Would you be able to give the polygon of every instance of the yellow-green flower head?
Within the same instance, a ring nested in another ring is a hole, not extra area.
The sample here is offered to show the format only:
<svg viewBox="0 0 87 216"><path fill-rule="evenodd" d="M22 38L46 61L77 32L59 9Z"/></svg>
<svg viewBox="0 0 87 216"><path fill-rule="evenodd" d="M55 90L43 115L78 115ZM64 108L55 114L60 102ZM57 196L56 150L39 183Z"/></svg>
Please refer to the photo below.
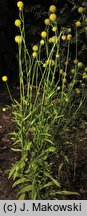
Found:
<svg viewBox="0 0 87 216"><path fill-rule="evenodd" d="M64 71L63 71L62 67L59 71L60 75L62 75Z"/></svg>
<svg viewBox="0 0 87 216"><path fill-rule="evenodd" d="M50 25L50 19L48 18L44 20L45 25Z"/></svg>
<svg viewBox="0 0 87 216"><path fill-rule="evenodd" d="M32 54L33 57L36 58L38 54L37 53L35 50Z"/></svg>
<svg viewBox="0 0 87 216"><path fill-rule="evenodd" d="M66 35L62 35L61 38L64 42L67 38Z"/></svg>
<svg viewBox="0 0 87 216"><path fill-rule="evenodd" d="M20 19L16 19L15 22L15 26L20 27L21 25L21 20Z"/></svg>
<svg viewBox="0 0 87 216"><path fill-rule="evenodd" d="M40 44L43 45L45 44L45 42L42 38L42 40L40 40Z"/></svg>
<svg viewBox="0 0 87 216"><path fill-rule="evenodd" d="M80 94L80 89L78 88L76 88L75 91L77 94Z"/></svg>
<svg viewBox="0 0 87 216"><path fill-rule="evenodd" d="M48 65L52 65L52 67L55 63L54 60L50 59L49 59L47 60L46 60L45 64Z"/></svg>
<svg viewBox="0 0 87 216"><path fill-rule="evenodd" d="M85 22L87 22L87 18L85 18Z"/></svg>
<svg viewBox="0 0 87 216"><path fill-rule="evenodd" d="M78 20L75 24L77 28L81 26L81 22L79 21Z"/></svg>
<svg viewBox="0 0 87 216"><path fill-rule="evenodd" d="M56 32L57 31L57 27L55 25L52 29L53 32Z"/></svg>
<svg viewBox="0 0 87 216"><path fill-rule="evenodd" d="M6 82L8 79L8 77L6 76L2 76L2 81Z"/></svg>
<svg viewBox="0 0 87 216"><path fill-rule="evenodd" d="M50 14L49 19L54 22L55 20L56 22L57 17L55 13L51 13L53 14Z"/></svg>
<svg viewBox="0 0 87 216"><path fill-rule="evenodd" d="M84 72L82 77L83 79L87 79L87 73L85 72Z"/></svg>
<svg viewBox="0 0 87 216"><path fill-rule="evenodd" d="M61 88L59 85L57 88L58 92Z"/></svg>
<svg viewBox="0 0 87 216"><path fill-rule="evenodd" d="M49 38L49 41L48 39L49 43L52 43L52 38L53 37Z"/></svg>
<svg viewBox="0 0 87 216"><path fill-rule="evenodd" d="M52 43L57 43L57 36L53 36L51 39Z"/></svg>
<svg viewBox="0 0 87 216"><path fill-rule="evenodd" d="M70 28L68 28L67 31L69 33L71 33L72 29Z"/></svg>
<svg viewBox="0 0 87 216"><path fill-rule="evenodd" d="M49 10L51 13L55 13L57 9L55 5L51 5L49 8Z"/></svg>
<svg viewBox="0 0 87 216"><path fill-rule="evenodd" d="M59 58L61 56L58 54L56 54L56 58Z"/></svg>
<svg viewBox="0 0 87 216"><path fill-rule="evenodd" d="M84 11L84 7L79 7L78 9L78 13L81 13L81 15Z"/></svg>
<svg viewBox="0 0 87 216"><path fill-rule="evenodd" d="M75 68L72 68L71 71L72 75L73 74L76 72Z"/></svg>
<svg viewBox="0 0 87 216"><path fill-rule="evenodd" d="M75 59L74 62L75 65L79 64L78 63L78 59Z"/></svg>
<svg viewBox="0 0 87 216"><path fill-rule="evenodd" d="M15 37L15 42L19 44L20 43L22 42L22 36L18 35L16 36Z"/></svg>
<svg viewBox="0 0 87 216"><path fill-rule="evenodd" d="M36 52L37 50L38 52L38 46L36 45L35 44L32 48L32 50Z"/></svg>
<svg viewBox="0 0 87 216"><path fill-rule="evenodd" d="M6 110L5 106L3 109L2 107L2 111L5 112Z"/></svg>
<svg viewBox="0 0 87 216"><path fill-rule="evenodd" d="M19 10L22 10L24 5L25 4L21 1L18 1L17 4L17 8L18 6Z"/></svg>
<svg viewBox="0 0 87 216"><path fill-rule="evenodd" d="M82 62L78 62L78 68L82 68L83 67L83 63Z"/></svg>
<svg viewBox="0 0 87 216"><path fill-rule="evenodd" d="M41 33L41 37L44 38L46 38L47 34L47 32L46 31L42 31Z"/></svg>
<svg viewBox="0 0 87 216"><path fill-rule="evenodd" d="M85 66L84 71L87 72L87 67L86 68Z"/></svg>
<svg viewBox="0 0 87 216"><path fill-rule="evenodd" d="M69 42L72 38L72 35L70 34L67 35L67 39Z"/></svg>

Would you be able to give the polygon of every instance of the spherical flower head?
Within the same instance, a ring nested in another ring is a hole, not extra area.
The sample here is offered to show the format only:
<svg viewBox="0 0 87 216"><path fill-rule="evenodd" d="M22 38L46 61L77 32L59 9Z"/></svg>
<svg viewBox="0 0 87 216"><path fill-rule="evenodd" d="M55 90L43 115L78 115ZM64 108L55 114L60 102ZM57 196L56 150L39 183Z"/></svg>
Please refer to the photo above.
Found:
<svg viewBox="0 0 87 216"><path fill-rule="evenodd" d="M57 9L55 5L51 5L49 8L49 10L51 13L55 13Z"/></svg>
<svg viewBox="0 0 87 216"><path fill-rule="evenodd" d="M75 65L79 64L78 63L78 59L75 59L74 62Z"/></svg>
<svg viewBox="0 0 87 216"><path fill-rule="evenodd" d="M57 17L55 13L51 13L53 14L50 14L49 18L52 22L56 21Z"/></svg>
<svg viewBox="0 0 87 216"><path fill-rule="evenodd" d="M64 71L62 70L64 69L60 69L59 71L60 75L62 75Z"/></svg>
<svg viewBox="0 0 87 216"><path fill-rule="evenodd" d="M49 38L49 41L48 39L49 43L52 43L52 38L53 37Z"/></svg>
<svg viewBox="0 0 87 216"><path fill-rule="evenodd" d="M64 42L67 38L66 35L62 35L61 38Z"/></svg>
<svg viewBox="0 0 87 216"><path fill-rule="evenodd" d="M7 82L8 78L7 76L2 76L2 80L3 82Z"/></svg>
<svg viewBox="0 0 87 216"><path fill-rule="evenodd" d="M6 110L5 106L3 109L2 107L2 111L5 112Z"/></svg>
<svg viewBox="0 0 87 216"><path fill-rule="evenodd" d="M53 32L56 32L57 31L57 27L55 25L52 29Z"/></svg>
<svg viewBox="0 0 87 216"><path fill-rule="evenodd" d="M75 91L77 94L80 94L80 89L78 88L76 88Z"/></svg>
<svg viewBox="0 0 87 216"><path fill-rule="evenodd" d="M67 35L67 39L69 42L72 38L72 35L70 34Z"/></svg>
<svg viewBox="0 0 87 216"><path fill-rule="evenodd" d="M84 7L79 7L78 9L78 13L81 13L81 15L84 11Z"/></svg>
<svg viewBox="0 0 87 216"><path fill-rule="evenodd" d="M20 27L21 25L21 20L20 19L16 19L15 22L15 26Z"/></svg>
<svg viewBox="0 0 87 216"><path fill-rule="evenodd" d="M44 20L45 25L50 25L50 19L48 18Z"/></svg>
<svg viewBox="0 0 87 216"><path fill-rule="evenodd" d="M36 45L35 44L32 48L33 51L37 52L38 50L38 46Z"/></svg>
<svg viewBox="0 0 87 216"><path fill-rule="evenodd" d="M42 38L42 40L40 40L41 47L42 46L46 43L45 42Z"/></svg>
<svg viewBox="0 0 87 216"><path fill-rule="evenodd" d="M71 33L72 29L70 28L68 28L67 31L69 33Z"/></svg>
<svg viewBox="0 0 87 216"><path fill-rule="evenodd" d="M61 88L59 85L57 88L58 92Z"/></svg>
<svg viewBox="0 0 87 216"><path fill-rule="evenodd" d="M87 67L86 68L85 66L84 71L87 72Z"/></svg>
<svg viewBox="0 0 87 216"><path fill-rule="evenodd" d="M24 5L25 4L21 1L18 1L17 4L17 8L18 6L19 10L22 10Z"/></svg>
<svg viewBox="0 0 87 216"><path fill-rule="evenodd" d="M81 26L81 22L79 21L78 20L75 24L77 28Z"/></svg>
<svg viewBox="0 0 87 216"><path fill-rule="evenodd" d="M58 54L56 54L56 58L59 58L61 56Z"/></svg>
<svg viewBox="0 0 87 216"><path fill-rule="evenodd" d="M85 22L87 22L87 18L85 18Z"/></svg>
<svg viewBox="0 0 87 216"><path fill-rule="evenodd" d="M82 77L83 79L87 79L87 73L85 72L84 72Z"/></svg>
<svg viewBox="0 0 87 216"><path fill-rule="evenodd" d="M53 36L51 39L52 43L57 43L57 36Z"/></svg>
<svg viewBox="0 0 87 216"><path fill-rule="evenodd" d="M44 30L42 33L41 31L41 36L42 38L46 38L47 34L46 30L45 32Z"/></svg>
<svg viewBox="0 0 87 216"><path fill-rule="evenodd" d="M16 36L15 37L15 42L19 44L22 42L22 36L18 35Z"/></svg>
<svg viewBox="0 0 87 216"><path fill-rule="evenodd" d="M32 55L35 59L37 56L37 52L34 51L32 54Z"/></svg>
<svg viewBox="0 0 87 216"><path fill-rule="evenodd" d="M82 62L78 62L78 68L82 68L83 67L83 63Z"/></svg>
<svg viewBox="0 0 87 216"><path fill-rule="evenodd" d="M72 75L73 74L77 71L73 68L71 70Z"/></svg>

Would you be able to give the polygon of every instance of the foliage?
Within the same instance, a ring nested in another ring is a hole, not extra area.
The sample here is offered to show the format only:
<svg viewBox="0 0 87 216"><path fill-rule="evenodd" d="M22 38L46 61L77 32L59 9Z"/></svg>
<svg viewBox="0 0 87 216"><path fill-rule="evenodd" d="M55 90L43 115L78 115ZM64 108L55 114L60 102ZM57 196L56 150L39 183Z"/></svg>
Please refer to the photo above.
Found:
<svg viewBox="0 0 87 216"><path fill-rule="evenodd" d="M19 18L21 22L17 20L16 23L19 29L20 35L14 39L18 43L19 59L19 71L20 93L20 102L12 99L13 119L17 126L17 131L12 132L12 138L14 142L12 150L20 153L20 160L13 164L9 172L9 178L13 178L14 182L13 187L18 185L18 191L19 199L27 198L28 199L58 199L60 194L63 199L65 195L79 194L62 188L63 186L63 182L61 182L61 174L63 169L66 168L66 176L68 172L70 164L70 160L68 152L73 152L73 144L69 142L66 136L70 130L70 126L76 119L86 100L85 91L86 91L87 67L79 58L78 50L79 36L82 37L81 32L85 26L85 21L86 17L85 12L80 16L81 26L77 27L76 25L77 19L73 24L73 33L70 26L65 25L58 27L57 11L50 16L51 12L49 9L48 17L50 21L50 25L45 25L45 27L40 34L41 40L32 47L32 53L29 52L26 45L25 34L24 15L23 10L19 10ZM58 174L54 172L55 167L52 158L56 158ZM75 47L74 58L72 55L72 47L73 43Z"/></svg>

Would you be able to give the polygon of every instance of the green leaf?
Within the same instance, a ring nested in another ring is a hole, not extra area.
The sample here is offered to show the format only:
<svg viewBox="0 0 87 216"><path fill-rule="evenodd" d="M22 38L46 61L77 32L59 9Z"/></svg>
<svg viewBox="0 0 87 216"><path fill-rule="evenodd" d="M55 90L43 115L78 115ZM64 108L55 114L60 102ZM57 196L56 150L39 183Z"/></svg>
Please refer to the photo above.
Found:
<svg viewBox="0 0 87 216"><path fill-rule="evenodd" d="M27 185L29 186L25 186L18 194L21 194L27 192L32 191L32 187L33 189L32 185Z"/></svg>
<svg viewBox="0 0 87 216"><path fill-rule="evenodd" d="M61 186L60 182L52 177L48 172L44 172L44 174L52 180L54 184L58 186L58 187L62 187Z"/></svg>
<svg viewBox="0 0 87 216"><path fill-rule="evenodd" d="M41 189L44 188L48 187L53 185L53 182L51 181L49 182L42 187L41 188Z"/></svg>
<svg viewBox="0 0 87 216"><path fill-rule="evenodd" d="M25 178L22 178L18 180L14 182L15 183L11 186L14 187L15 187L15 186L25 182L28 182L29 180Z"/></svg>
<svg viewBox="0 0 87 216"><path fill-rule="evenodd" d="M66 191L62 190L64 191L56 191L58 192L55 191L50 194L52 195L53 194L66 195L81 195L79 193L70 191L64 190Z"/></svg>
<svg viewBox="0 0 87 216"><path fill-rule="evenodd" d="M19 149L11 148L12 151L17 152L21 152L23 150Z"/></svg>
<svg viewBox="0 0 87 216"><path fill-rule="evenodd" d="M20 200L24 200L26 195L26 193L24 193L20 195L18 199Z"/></svg>

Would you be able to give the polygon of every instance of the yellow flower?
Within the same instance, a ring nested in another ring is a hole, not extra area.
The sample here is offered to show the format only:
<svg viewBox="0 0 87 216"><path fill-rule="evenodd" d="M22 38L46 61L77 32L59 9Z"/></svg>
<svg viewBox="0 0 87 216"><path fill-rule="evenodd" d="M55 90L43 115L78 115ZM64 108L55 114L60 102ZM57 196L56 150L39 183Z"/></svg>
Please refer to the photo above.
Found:
<svg viewBox="0 0 87 216"><path fill-rule="evenodd" d="M63 35L62 34L61 39L65 41L67 37L65 36L67 35Z"/></svg>
<svg viewBox="0 0 87 216"><path fill-rule="evenodd" d="M64 69L60 69L59 72L61 75L62 75L64 71L62 70Z"/></svg>
<svg viewBox="0 0 87 216"><path fill-rule="evenodd" d="M82 79L87 79L87 75L86 72L84 72L82 77L84 78Z"/></svg>
<svg viewBox="0 0 87 216"><path fill-rule="evenodd" d="M81 22L79 21L78 20L75 24L77 28L81 26Z"/></svg>
<svg viewBox="0 0 87 216"><path fill-rule="evenodd" d="M44 20L45 25L50 25L50 19L48 18Z"/></svg>
<svg viewBox="0 0 87 216"><path fill-rule="evenodd" d="M78 64L78 59L75 59L74 62L75 65Z"/></svg>
<svg viewBox="0 0 87 216"><path fill-rule="evenodd" d="M67 35L67 40L71 40L72 39L72 35L70 34Z"/></svg>
<svg viewBox="0 0 87 216"><path fill-rule="evenodd" d="M57 27L54 26L52 29L53 32L56 32L57 28Z"/></svg>
<svg viewBox="0 0 87 216"><path fill-rule="evenodd" d="M52 43L56 43L57 41L57 36L53 36L51 39L51 41Z"/></svg>
<svg viewBox="0 0 87 216"><path fill-rule="evenodd" d="M34 58L37 57L37 52L34 51L32 54L32 55Z"/></svg>
<svg viewBox="0 0 87 216"><path fill-rule="evenodd" d="M38 46L36 45L35 44L32 48L32 50L36 52L37 50L38 52Z"/></svg>
<svg viewBox="0 0 87 216"><path fill-rule="evenodd" d="M85 67L84 71L87 72L87 67Z"/></svg>
<svg viewBox="0 0 87 216"><path fill-rule="evenodd" d="M8 77L7 76L3 76L2 79L2 81L6 82L8 79Z"/></svg>
<svg viewBox="0 0 87 216"><path fill-rule="evenodd" d="M21 25L21 20L20 19L16 19L15 22L15 26L20 27Z"/></svg>
<svg viewBox="0 0 87 216"><path fill-rule="evenodd" d="M56 21L57 17L55 13L51 13L53 14L50 14L49 19L52 21Z"/></svg>
<svg viewBox="0 0 87 216"><path fill-rule="evenodd" d="M49 38L49 41L48 39L49 43L52 43L52 38L53 37Z"/></svg>
<svg viewBox="0 0 87 216"><path fill-rule="evenodd" d="M17 8L18 6L19 10L22 10L24 5L25 4L21 1L18 1L17 4Z"/></svg>
<svg viewBox="0 0 87 216"><path fill-rule="evenodd" d="M82 13L81 14L84 12L84 8L83 7L79 7L78 9L78 13Z"/></svg>
<svg viewBox="0 0 87 216"><path fill-rule="evenodd" d="M68 28L67 31L69 33L71 33L72 29L70 28Z"/></svg>
<svg viewBox="0 0 87 216"><path fill-rule="evenodd" d="M56 54L56 58L59 58L61 56L58 54Z"/></svg>
<svg viewBox="0 0 87 216"><path fill-rule="evenodd" d="M71 70L71 74L72 72L74 74L76 71L73 67Z"/></svg>
<svg viewBox="0 0 87 216"><path fill-rule="evenodd" d="M45 32L44 30L42 33L41 31L41 36L42 38L46 38L47 34L46 30Z"/></svg>
<svg viewBox="0 0 87 216"><path fill-rule="evenodd" d="M49 11L53 13L57 12L55 11L57 10L55 5L51 5L49 8Z"/></svg>
<svg viewBox="0 0 87 216"><path fill-rule="evenodd" d="M85 22L87 22L87 18L85 18Z"/></svg>
<svg viewBox="0 0 87 216"><path fill-rule="evenodd" d="M83 67L83 63L82 62L78 62L78 68L82 68Z"/></svg>
<svg viewBox="0 0 87 216"><path fill-rule="evenodd" d="M2 111L5 112L6 110L6 108L2 108Z"/></svg>
<svg viewBox="0 0 87 216"><path fill-rule="evenodd" d="M20 43L22 42L22 37L20 35L16 35L18 36L15 36L15 42L19 44Z"/></svg>
<svg viewBox="0 0 87 216"><path fill-rule="evenodd" d="M78 88L76 88L75 91L77 94L80 94L80 89Z"/></svg>
<svg viewBox="0 0 87 216"><path fill-rule="evenodd" d="M61 88L59 85L57 88L58 92Z"/></svg>
<svg viewBox="0 0 87 216"><path fill-rule="evenodd" d="M42 40L40 40L40 44L43 45L45 44L45 42L42 38Z"/></svg>

